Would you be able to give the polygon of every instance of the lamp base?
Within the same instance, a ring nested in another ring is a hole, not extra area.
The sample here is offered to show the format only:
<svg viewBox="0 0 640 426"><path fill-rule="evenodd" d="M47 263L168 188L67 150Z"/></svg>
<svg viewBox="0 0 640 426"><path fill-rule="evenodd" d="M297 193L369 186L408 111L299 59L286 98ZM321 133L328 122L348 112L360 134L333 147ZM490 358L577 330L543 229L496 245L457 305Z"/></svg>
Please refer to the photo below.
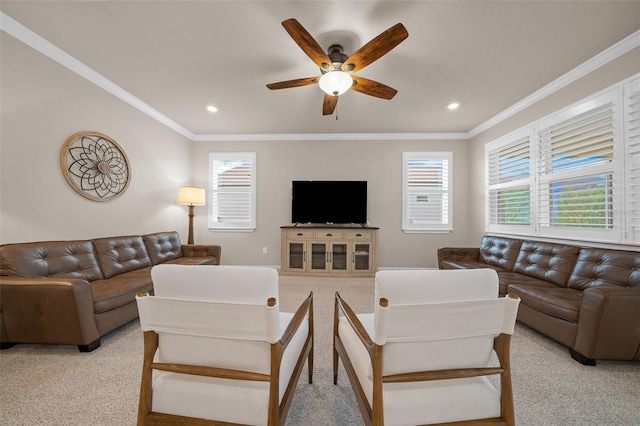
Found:
<svg viewBox="0 0 640 426"><path fill-rule="evenodd" d="M189 219L189 226L188 239L187 244L194 244L193 227L193 219L194 215L193 210L194 206L193 205L189 205L189 215L188 213Z"/></svg>

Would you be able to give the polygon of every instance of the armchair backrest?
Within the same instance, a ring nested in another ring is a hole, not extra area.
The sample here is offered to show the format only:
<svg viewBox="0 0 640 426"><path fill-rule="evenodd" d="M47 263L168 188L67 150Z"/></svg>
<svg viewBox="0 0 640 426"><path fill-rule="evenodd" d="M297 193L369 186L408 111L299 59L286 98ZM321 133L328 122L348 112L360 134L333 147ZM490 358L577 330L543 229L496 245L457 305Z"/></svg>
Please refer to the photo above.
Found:
<svg viewBox="0 0 640 426"><path fill-rule="evenodd" d="M501 333L512 334L519 301L508 297L498 298L498 275L493 269L476 269L472 270L429 270L381 271L376 274L375 295L376 299L374 333L372 338L376 344L383 346L383 375L456 368L485 367L489 361L493 351L494 338Z"/></svg>
<svg viewBox="0 0 640 426"><path fill-rule="evenodd" d="M152 276L155 296L137 297L142 331L155 330L159 336L158 362L196 365L240 370L268 374L270 370L270 344L278 340L280 333L278 299L278 274L273 268L200 265L161 265L153 266ZM272 307L267 301L272 300Z"/></svg>

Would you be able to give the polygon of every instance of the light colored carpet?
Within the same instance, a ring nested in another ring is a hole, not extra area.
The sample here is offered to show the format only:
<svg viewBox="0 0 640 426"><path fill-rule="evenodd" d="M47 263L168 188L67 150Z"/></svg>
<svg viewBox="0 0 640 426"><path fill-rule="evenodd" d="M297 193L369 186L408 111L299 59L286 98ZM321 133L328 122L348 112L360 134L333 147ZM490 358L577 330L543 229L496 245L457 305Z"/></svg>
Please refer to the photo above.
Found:
<svg viewBox="0 0 640 426"><path fill-rule="evenodd" d="M0 353L0 425L135 425L142 356L142 337L138 322L134 321L103 338L101 347L90 353L79 353L76 346L52 345L18 345ZM596 367L583 366L571 359L567 349L524 326L518 325L512 341L512 361L516 416L519 425L581 425L640 425L640 362L599 361ZM310 292L314 292L316 344L313 385L307 384L305 367L288 416L287 425L305 426L310 425L333 426L361 425L362 421L345 372L340 368L338 386L333 385L332 368L332 322L334 293L338 290L357 312L371 312L373 308L373 279L351 278L344 279L280 277L281 311L293 311Z"/></svg>

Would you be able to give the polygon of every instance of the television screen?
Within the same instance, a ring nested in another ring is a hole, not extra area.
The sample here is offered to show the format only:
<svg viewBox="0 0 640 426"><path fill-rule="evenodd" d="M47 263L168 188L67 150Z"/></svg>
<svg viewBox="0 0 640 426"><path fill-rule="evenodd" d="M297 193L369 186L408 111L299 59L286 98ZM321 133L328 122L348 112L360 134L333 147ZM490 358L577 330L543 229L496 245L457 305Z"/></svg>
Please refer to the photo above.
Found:
<svg viewBox="0 0 640 426"><path fill-rule="evenodd" d="M367 220L367 181L292 181L292 223L301 223L344 224L350 223L357 224L365 224Z"/></svg>

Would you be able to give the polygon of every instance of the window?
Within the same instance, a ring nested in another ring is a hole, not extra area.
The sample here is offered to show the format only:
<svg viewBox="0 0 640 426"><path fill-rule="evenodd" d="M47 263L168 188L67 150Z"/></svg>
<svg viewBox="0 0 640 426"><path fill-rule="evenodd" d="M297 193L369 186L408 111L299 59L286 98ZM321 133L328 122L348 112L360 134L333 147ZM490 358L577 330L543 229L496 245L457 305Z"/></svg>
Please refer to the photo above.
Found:
<svg viewBox="0 0 640 426"><path fill-rule="evenodd" d="M452 179L451 175L452 165L452 152L404 152L403 157L403 194L402 229L406 232L449 232L452 228L452 218L451 197Z"/></svg>
<svg viewBox="0 0 640 426"><path fill-rule="evenodd" d="M532 207L531 193L532 177L531 169L532 165L531 150L532 134L530 130L526 129L509 135L487 145L485 149L487 185L487 227L489 231L500 232L525 233L532 231L531 211Z"/></svg>
<svg viewBox="0 0 640 426"><path fill-rule="evenodd" d="M622 162L614 152L616 138L617 91L611 91L540 122L538 134L538 174L539 182L536 189L539 235L607 241L621 241L618 200L622 198L619 193L618 181L614 181L616 169Z"/></svg>
<svg viewBox="0 0 640 426"><path fill-rule="evenodd" d="M542 119L518 131L487 144L485 149L486 171L486 230L490 232L527 235L574 240L616 243L640 243L640 79L637 75L632 79L622 82L588 99Z"/></svg>
<svg viewBox="0 0 640 426"><path fill-rule="evenodd" d="M256 227L256 153L237 153L213 152L209 154L210 170L210 184L209 229L214 230L254 231Z"/></svg>

